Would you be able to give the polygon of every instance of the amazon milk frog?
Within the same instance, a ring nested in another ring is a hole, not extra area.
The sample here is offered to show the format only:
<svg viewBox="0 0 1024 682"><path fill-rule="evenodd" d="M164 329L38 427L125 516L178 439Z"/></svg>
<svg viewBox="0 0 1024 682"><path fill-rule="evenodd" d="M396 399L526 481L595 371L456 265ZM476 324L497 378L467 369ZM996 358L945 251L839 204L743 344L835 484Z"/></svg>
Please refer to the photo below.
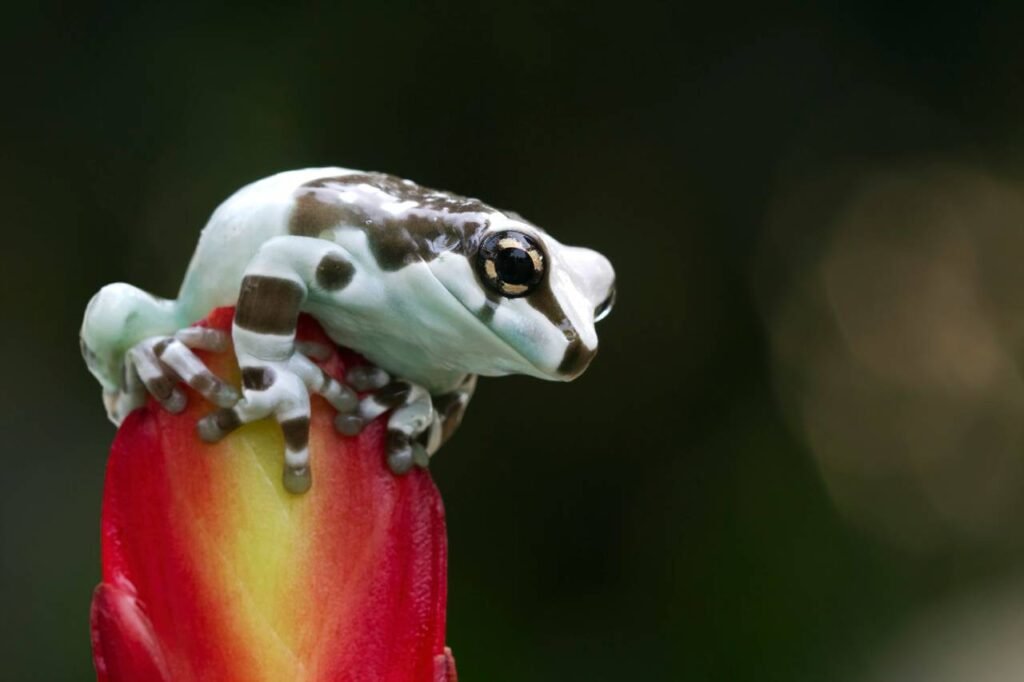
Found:
<svg viewBox="0 0 1024 682"><path fill-rule="evenodd" d="M168 410L179 413L186 405L181 380L220 408L198 421L198 436L212 443L244 423L272 416L281 426L285 443L284 485L295 494L308 490L311 480L308 455L309 391L323 396L337 411L336 428L344 434L357 434L365 423L389 410L387 463L396 474L423 465L459 423L479 376L522 374L553 380L571 380L584 371L598 349L594 323L609 312L615 293L615 275L607 258L592 250L564 245L515 213L498 210L474 199L431 189L388 175L332 167L282 172L244 187L218 207L205 227L176 300L159 299L127 283L105 285L88 304L81 332L82 349L89 369L100 382L109 418L118 424L151 393ZM323 349L295 342L296 322L301 311L315 317L332 341L361 353L374 365L351 369L342 384L312 362ZM191 349L222 351L229 347L223 333L189 326L218 306L236 306L231 336L242 375L242 394L210 372ZM360 400L355 391L371 393Z"/></svg>

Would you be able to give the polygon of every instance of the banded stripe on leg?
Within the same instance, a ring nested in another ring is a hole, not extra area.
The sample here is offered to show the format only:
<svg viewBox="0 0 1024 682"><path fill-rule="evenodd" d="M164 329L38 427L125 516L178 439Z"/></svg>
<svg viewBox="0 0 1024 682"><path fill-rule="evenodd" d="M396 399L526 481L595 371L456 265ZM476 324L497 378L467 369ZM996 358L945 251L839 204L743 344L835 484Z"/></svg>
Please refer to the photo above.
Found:
<svg viewBox="0 0 1024 682"><path fill-rule="evenodd" d="M348 254L335 243L315 238L288 236L271 239L263 245L247 266L241 283L232 330L236 354L243 377L243 398L234 406L204 417L198 425L200 437L214 442L242 424L271 416L281 425L285 446L283 481L289 492L302 493L310 487L312 479L308 450L310 409L309 391L322 395L338 411L344 413L355 410L358 402L354 392L325 373L297 349L295 336L299 315L312 293L325 292L335 297L356 274Z"/></svg>

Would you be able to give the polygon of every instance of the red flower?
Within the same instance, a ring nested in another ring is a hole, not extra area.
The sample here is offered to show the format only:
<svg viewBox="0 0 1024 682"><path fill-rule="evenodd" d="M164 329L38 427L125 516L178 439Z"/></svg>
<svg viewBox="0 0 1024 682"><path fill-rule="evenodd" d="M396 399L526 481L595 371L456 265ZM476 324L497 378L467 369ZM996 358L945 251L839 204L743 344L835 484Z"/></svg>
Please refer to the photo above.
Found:
<svg viewBox="0 0 1024 682"><path fill-rule="evenodd" d="M100 682L199 681L222 682L333 682L367 680L378 682L455 682L454 662L444 644L446 593L446 533L441 499L428 473L421 470L396 478L385 465L383 421L377 419L357 438L342 437L333 430L331 407L314 396L310 440L313 487L305 495L292 495L282 488L283 445L279 428L268 419L242 428L215 446L202 443L195 433L195 421L211 407L190 391L188 410L174 416L153 401L128 417L118 432L108 461L102 516L102 581L94 595L92 611L93 655ZM213 371L237 382L238 370L231 353L203 356ZM341 350L320 366L340 379L345 366L360 362L359 357ZM299 339L330 343L313 320L301 320ZM202 324L229 331L233 310L219 308Z"/></svg>

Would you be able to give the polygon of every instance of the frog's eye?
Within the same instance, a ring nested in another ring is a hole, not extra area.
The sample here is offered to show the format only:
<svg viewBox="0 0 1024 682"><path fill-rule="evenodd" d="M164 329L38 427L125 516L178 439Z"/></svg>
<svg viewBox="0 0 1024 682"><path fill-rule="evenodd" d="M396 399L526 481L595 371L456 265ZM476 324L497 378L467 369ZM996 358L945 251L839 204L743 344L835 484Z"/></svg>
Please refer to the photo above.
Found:
<svg viewBox="0 0 1024 682"><path fill-rule="evenodd" d="M477 256L477 267L481 277L487 285L501 295L511 298L526 296L533 291L543 278L545 270L545 256L538 241L525 233L514 231L502 231L488 235L481 244Z"/></svg>

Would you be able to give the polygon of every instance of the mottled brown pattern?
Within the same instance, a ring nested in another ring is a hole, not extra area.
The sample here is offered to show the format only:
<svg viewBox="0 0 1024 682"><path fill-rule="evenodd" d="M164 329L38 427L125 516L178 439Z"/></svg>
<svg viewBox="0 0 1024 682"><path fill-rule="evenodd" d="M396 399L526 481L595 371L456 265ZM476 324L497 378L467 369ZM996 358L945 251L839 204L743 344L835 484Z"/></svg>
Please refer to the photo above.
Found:
<svg viewBox="0 0 1024 682"><path fill-rule="evenodd" d="M383 173L370 172L352 174L335 178L332 181L340 185L358 185L363 184L376 188L401 201L414 201L426 210L437 211L448 211L452 213L480 213L495 212L493 208L474 198L465 197L448 192L429 188L395 176Z"/></svg>
<svg viewBox="0 0 1024 682"><path fill-rule="evenodd" d="M289 279L256 275L251 275L244 278L242 282L234 321L240 327L254 332L284 335L294 333L301 303L306 293L299 283Z"/></svg>
<svg viewBox="0 0 1024 682"><path fill-rule="evenodd" d="M489 223L484 217L463 222L458 217L467 213L501 213L478 200L431 189L389 175L377 173L360 173L316 180L302 185L297 191L289 229L292 234L317 237L325 230L341 226L361 227L366 231L372 252L383 270L396 270L412 263L431 260L444 252L454 252L469 258L474 258ZM402 219L373 218L357 206L336 200L334 195L360 183L380 189L400 201L413 201L431 214L407 216ZM576 338L576 333L550 288L545 272L535 291L524 297L554 325L562 329L570 343ZM477 313L484 323L491 321L502 299L494 296L480 275L479 268L473 267L488 300Z"/></svg>
<svg viewBox="0 0 1024 682"><path fill-rule="evenodd" d="M416 262L432 260L445 251L466 254L474 253L481 234L488 224L486 218L465 221L465 214L490 214L498 211L477 200L423 187L386 174L370 173L319 179L302 185L296 192L295 207L290 220L290 232L295 235L317 237L325 230L341 226L360 227L366 231L371 249L381 269L392 271ZM372 216L359 206L334 200L337 193L361 183L384 191L399 201L415 201L419 212L399 218Z"/></svg>

